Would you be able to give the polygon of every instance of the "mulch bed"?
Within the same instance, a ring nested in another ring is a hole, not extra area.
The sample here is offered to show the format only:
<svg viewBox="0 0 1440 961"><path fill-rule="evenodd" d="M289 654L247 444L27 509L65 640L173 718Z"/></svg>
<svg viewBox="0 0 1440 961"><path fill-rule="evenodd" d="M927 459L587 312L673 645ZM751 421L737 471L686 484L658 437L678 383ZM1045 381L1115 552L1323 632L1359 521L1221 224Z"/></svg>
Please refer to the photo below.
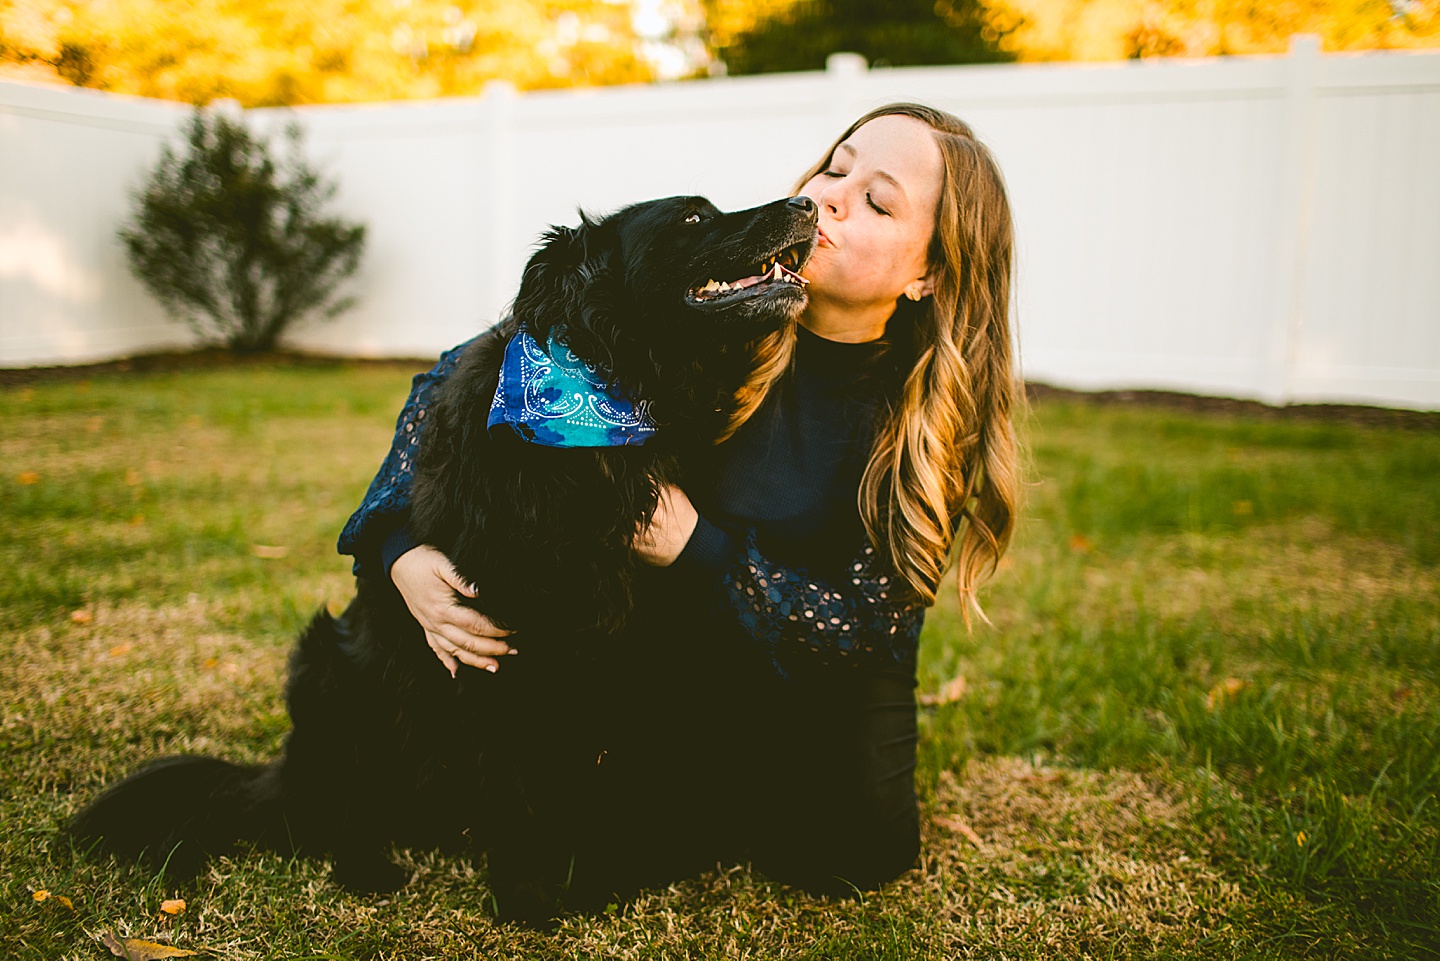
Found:
<svg viewBox="0 0 1440 961"><path fill-rule="evenodd" d="M1133 405L1200 413L1220 413L1279 420L1305 420L1424 430L1440 430L1440 411L1419 411L1347 404L1295 404L1276 407L1253 401L1158 390L1076 391L1033 382L1026 385L1027 396L1032 400L1058 399L1107 406ZM423 371L433 365L434 359L404 358L346 358L289 351L238 353L219 348L194 351L155 353L88 365L0 369L0 388L58 381L83 381L91 377L122 372L147 373L266 366L326 368L345 367L371 367L388 370Z"/></svg>

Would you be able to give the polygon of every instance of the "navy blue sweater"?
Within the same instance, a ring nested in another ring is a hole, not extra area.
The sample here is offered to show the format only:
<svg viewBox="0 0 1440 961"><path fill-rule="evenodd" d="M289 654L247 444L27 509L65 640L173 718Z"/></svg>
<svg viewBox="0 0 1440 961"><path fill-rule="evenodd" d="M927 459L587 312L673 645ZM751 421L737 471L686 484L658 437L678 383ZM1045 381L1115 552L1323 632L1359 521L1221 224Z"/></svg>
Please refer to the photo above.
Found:
<svg viewBox="0 0 1440 961"><path fill-rule="evenodd" d="M886 343L844 344L822 339L801 326L794 365L756 413L734 436L699 462L685 465L686 487L702 518L676 564L656 574L698 589L697 603L712 605L765 652L779 675L798 667L846 662L874 667L897 666L912 669L924 607L896 586L887 564L868 544L857 506L857 491L877 424L898 392L904 365ZM357 576L387 577L390 563L415 544L406 525L413 465L434 388L452 371L465 344L444 354L433 370L417 376L398 421L394 444L361 504L341 534L338 550L354 556Z"/></svg>

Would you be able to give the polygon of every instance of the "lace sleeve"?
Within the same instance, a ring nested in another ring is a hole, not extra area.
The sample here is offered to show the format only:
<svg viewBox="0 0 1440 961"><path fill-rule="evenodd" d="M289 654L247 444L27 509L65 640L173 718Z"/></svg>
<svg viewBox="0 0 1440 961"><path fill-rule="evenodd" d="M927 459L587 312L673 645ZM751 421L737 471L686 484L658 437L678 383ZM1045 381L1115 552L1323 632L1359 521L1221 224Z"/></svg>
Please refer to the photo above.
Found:
<svg viewBox="0 0 1440 961"><path fill-rule="evenodd" d="M845 663L913 665L925 610L922 604L899 590L868 543L847 567L847 583L828 582L768 560L757 548L752 532L725 576L726 602L747 635L768 652L778 674L788 677L796 667Z"/></svg>
<svg viewBox="0 0 1440 961"><path fill-rule="evenodd" d="M436 390L454 369L465 350L473 341L468 341L442 354L432 370L417 375L413 380L411 391L398 417L392 445L378 472L370 484L359 507L349 518L338 539L337 552L355 557L354 574L369 573L378 558L385 537L404 522L408 515L414 467L426 418Z"/></svg>

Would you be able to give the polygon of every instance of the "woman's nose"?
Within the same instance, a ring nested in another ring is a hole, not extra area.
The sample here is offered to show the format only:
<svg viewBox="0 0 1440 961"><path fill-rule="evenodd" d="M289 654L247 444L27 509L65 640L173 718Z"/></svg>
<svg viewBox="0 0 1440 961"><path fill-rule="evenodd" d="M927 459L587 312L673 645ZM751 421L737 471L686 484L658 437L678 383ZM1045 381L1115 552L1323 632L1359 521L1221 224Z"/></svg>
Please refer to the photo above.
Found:
<svg viewBox="0 0 1440 961"><path fill-rule="evenodd" d="M829 184L819 192L819 196L815 199L821 208L827 209L832 216L843 216L843 191L838 184Z"/></svg>

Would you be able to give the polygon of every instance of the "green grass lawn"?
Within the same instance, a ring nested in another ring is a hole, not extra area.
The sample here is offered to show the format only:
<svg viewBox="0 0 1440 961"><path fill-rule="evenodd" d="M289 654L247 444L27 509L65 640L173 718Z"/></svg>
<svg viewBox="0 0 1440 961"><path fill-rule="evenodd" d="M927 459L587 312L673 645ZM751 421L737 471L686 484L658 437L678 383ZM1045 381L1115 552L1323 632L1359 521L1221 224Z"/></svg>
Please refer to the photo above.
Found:
<svg viewBox="0 0 1440 961"><path fill-rule="evenodd" d="M127 866L75 857L56 830L101 785L158 753L205 752L248 761L272 755L288 727L280 695L291 637L317 607L349 598L348 560L333 553L334 537L380 461L411 372L396 366L253 364L168 372L109 372L0 390L0 861L0 957L108 958L102 934L166 941L226 958L482 958L1433 957L1440 935L1440 431L1045 399L1026 422L1031 481L1016 543L984 598L992 624L967 633L952 596L931 613L922 644L921 691L949 696L921 709L924 854L916 871L862 901L819 901L732 864L547 935L494 927L486 917L484 873L423 851L398 853L416 877L399 895L353 898L328 882L328 865L258 853L220 863L181 887ZM179 897L185 912L163 916L161 901Z"/></svg>

